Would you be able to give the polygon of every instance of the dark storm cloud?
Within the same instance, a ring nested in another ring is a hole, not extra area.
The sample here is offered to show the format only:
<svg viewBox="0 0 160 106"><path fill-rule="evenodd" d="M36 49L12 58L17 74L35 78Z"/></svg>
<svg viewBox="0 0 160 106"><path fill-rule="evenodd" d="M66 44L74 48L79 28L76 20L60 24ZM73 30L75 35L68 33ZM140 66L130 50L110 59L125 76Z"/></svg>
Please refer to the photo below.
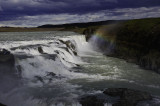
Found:
<svg viewBox="0 0 160 106"><path fill-rule="evenodd" d="M157 13L160 13L160 7L151 7L147 8L145 7L141 7L139 8L128 8L118 9L104 10L97 12L93 13L79 14L71 14L67 13L57 14L37 15L33 16L26 16L18 17L15 21L14 19L12 20L2 21L0 22L0 26L28 26L32 27L33 26L37 26L47 24L62 24L67 23L84 22L94 21L109 20L132 19L143 18L156 17L160 17L160 14Z"/></svg>
<svg viewBox="0 0 160 106"><path fill-rule="evenodd" d="M26 16L30 16L55 15L64 14L75 15L73 14L80 15L89 14L89 13L93 14L100 11L106 10L110 10L128 8L132 8L130 9L145 7L147 8L156 7L160 6L160 0L136 0L138 1L132 0L0 0L0 22L5 21L19 20L17 21L24 20L25 15ZM120 16L124 13L118 12L120 13L116 12L113 14L116 16Z"/></svg>
<svg viewBox="0 0 160 106"><path fill-rule="evenodd" d="M67 13L71 13L84 14L85 13L98 11L107 9L122 8L131 7L135 8L138 7L151 6L155 6L160 5L160 0L136 0L138 1L132 0L0 0L0 5L3 9L5 11L1 12L1 16L4 15L11 15L13 18L14 14L15 16L20 15L28 15L47 14L52 14ZM2 20L2 17L1 18Z"/></svg>
<svg viewBox="0 0 160 106"><path fill-rule="evenodd" d="M30 15L45 14L49 14L70 13L76 13L80 14L81 13L85 13L89 12L98 11L106 8L106 5L103 4L105 4L110 5L108 4L113 4L117 1L115 0L103 0L99 1L93 0L59 0L2 0L1 2L0 0L0 4L5 11L0 14L3 15L11 15L12 17L13 13L15 15L23 15L25 14Z"/></svg>

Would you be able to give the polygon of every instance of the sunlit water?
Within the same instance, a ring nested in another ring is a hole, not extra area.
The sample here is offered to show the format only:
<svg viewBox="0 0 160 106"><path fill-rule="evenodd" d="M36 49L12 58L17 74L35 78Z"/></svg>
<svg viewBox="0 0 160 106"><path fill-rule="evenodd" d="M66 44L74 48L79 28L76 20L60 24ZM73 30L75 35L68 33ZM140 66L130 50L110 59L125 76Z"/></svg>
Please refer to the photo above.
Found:
<svg viewBox="0 0 160 106"><path fill-rule="evenodd" d="M123 60L115 58L103 56L102 54L97 52L93 50L94 48L89 43L85 41L85 37L72 32L5 32L0 34L0 47L7 49L14 54L16 60L15 67L21 67L21 72L20 77L18 81L11 78L6 78L2 84L1 82L0 102L5 104L9 106L56 106L71 106L69 105L77 106L81 106L78 102L78 100L81 96L89 94L97 94L102 93L103 90L110 87L116 88L123 87L149 92L156 97L154 100L148 102L149 105L160 105L159 101L160 91L160 75L152 71L140 69L137 65L128 63ZM7 82L14 82L19 83L15 86L9 87L11 85ZM40 46L42 48L44 53L42 54L37 50ZM69 47L65 42L69 40ZM77 55L73 52L75 51L78 53ZM18 68L17 71L18 74Z"/></svg>

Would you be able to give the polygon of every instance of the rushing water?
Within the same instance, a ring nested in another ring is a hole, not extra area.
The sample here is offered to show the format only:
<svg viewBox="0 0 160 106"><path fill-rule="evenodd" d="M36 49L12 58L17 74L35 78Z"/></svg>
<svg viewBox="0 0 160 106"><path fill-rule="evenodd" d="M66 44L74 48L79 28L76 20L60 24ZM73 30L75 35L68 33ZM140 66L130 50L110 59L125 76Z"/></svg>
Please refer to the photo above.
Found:
<svg viewBox="0 0 160 106"><path fill-rule="evenodd" d="M15 56L16 63L15 64L17 72L20 78L16 79L12 78L8 78L4 76L4 80L0 82L1 86L0 97L0 102L10 106L61 106L66 105L81 106L78 102L78 98L84 95L89 94L97 94L101 93L105 89L111 87L116 88L121 87L125 87L129 88L149 92L157 98L147 103L150 105L160 105L159 97L160 95L160 75L153 72L149 70L140 69L137 65L125 62L125 61L120 59L109 57L104 56L100 53L94 51L92 46L86 41L84 35L79 35L75 33L71 32L11 32L0 33L0 47L7 49Z"/></svg>

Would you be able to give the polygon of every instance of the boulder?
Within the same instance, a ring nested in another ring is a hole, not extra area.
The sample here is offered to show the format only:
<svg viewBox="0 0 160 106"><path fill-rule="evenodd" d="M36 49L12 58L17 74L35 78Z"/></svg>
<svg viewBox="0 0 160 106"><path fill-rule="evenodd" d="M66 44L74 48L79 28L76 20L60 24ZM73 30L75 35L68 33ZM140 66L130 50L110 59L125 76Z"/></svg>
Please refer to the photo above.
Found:
<svg viewBox="0 0 160 106"><path fill-rule="evenodd" d="M0 49L0 64L3 63L9 63L13 65L14 65L15 62L14 55L9 52L8 50L4 49Z"/></svg>
<svg viewBox="0 0 160 106"><path fill-rule="evenodd" d="M65 42L66 46L71 49L75 50L76 48L74 44L69 40Z"/></svg>
<svg viewBox="0 0 160 106"><path fill-rule="evenodd" d="M82 104L82 106L104 106L103 102L104 104L104 100L102 100L98 99L95 95L89 95L91 96L87 96L80 99L80 104Z"/></svg>
<svg viewBox="0 0 160 106"><path fill-rule="evenodd" d="M0 102L0 106L7 106L5 105L1 103Z"/></svg>
<svg viewBox="0 0 160 106"><path fill-rule="evenodd" d="M10 74L14 74L15 72L15 60L14 55L9 52L8 50L4 49L0 49L0 74L4 74L5 73Z"/></svg>
<svg viewBox="0 0 160 106"><path fill-rule="evenodd" d="M88 28L84 30L83 33L86 37L86 41L88 41L92 36L94 34L96 30L91 28Z"/></svg>
<svg viewBox="0 0 160 106"><path fill-rule="evenodd" d="M74 44L69 40L68 41L58 40L62 43L65 44L67 48L61 47L62 48L66 50L68 52L70 51L67 49L70 49L76 57L77 55L76 48Z"/></svg>
<svg viewBox="0 0 160 106"><path fill-rule="evenodd" d="M46 54L41 55L47 59L50 59L54 61L56 60L57 57L58 59L57 54L59 53L55 54L50 54L44 53ZM55 50L55 52L56 52L56 51Z"/></svg>
<svg viewBox="0 0 160 106"><path fill-rule="evenodd" d="M133 90L126 88L110 88L106 89L103 93L110 96L118 96L121 98L118 100L119 101L115 103L111 106L136 106L136 105L139 101L150 100L152 99L151 95L145 92L134 90Z"/></svg>
<svg viewBox="0 0 160 106"><path fill-rule="evenodd" d="M42 54L44 54L44 52L41 46L39 47L38 48L38 52Z"/></svg>
<svg viewBox="0 0 160 106"><path fill-rule="evenodd" d="M159 71L160 69L160 52L153 50L151 51L150 52L150 53L146 55L141 57L139 61L139 65L143 68L151 70L153 70L158 73L160 73Z"/></svg>
<svg viewBox="0 0 160 106"><path fill-rule="evenodd" d="M79 101L82 106L104 106L104 104L109 102L110 103L112 103L112 106L136 106L138 102L147 100L151 100L152 98L153 97L149 94L148 93L136 90L134 90L126 88L109 88L107 89L102 93L107 96L99 97L101 96L91 95L85 96L81 98L80 99ZM111 97L113 101L111 102Z"/></svg>
<svg viewBox="0 0 160 106"><path fill-rule="evenodd" d="M47 72L47 73L46 77L47 76L55 77L57 75L55 73L51 72Z"/></svg>

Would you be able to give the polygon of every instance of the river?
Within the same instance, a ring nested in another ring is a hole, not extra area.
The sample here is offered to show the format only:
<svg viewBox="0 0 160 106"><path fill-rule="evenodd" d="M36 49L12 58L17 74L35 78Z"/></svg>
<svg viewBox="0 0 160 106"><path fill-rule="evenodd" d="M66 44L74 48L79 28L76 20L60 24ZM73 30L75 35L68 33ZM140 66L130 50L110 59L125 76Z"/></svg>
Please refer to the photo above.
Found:
<svg viewBox="0 0 160 106"><path fill-rule="evenodd" d="M90 42L86 42L84 35L80 35L76 33L72 32L65 32L50 31L46 32L0 32L0 47L8 50L14 55L15 59L16 74L21 77L17 79L12 78L8 78L3 75L3 79L0 83L0 102L5 104L9 106L71 106L81 106L78 102L78 100L81 96L89 94L100 94L104 89L112 87L113 88L129 88L148 92L157 98L145 104L158 106L160 103L159 99L160 95L160 75L150 70L145 70L134 64L128 63L124 60L105 56L101 53L93 49L96 48L92 46Z"/></svg>

